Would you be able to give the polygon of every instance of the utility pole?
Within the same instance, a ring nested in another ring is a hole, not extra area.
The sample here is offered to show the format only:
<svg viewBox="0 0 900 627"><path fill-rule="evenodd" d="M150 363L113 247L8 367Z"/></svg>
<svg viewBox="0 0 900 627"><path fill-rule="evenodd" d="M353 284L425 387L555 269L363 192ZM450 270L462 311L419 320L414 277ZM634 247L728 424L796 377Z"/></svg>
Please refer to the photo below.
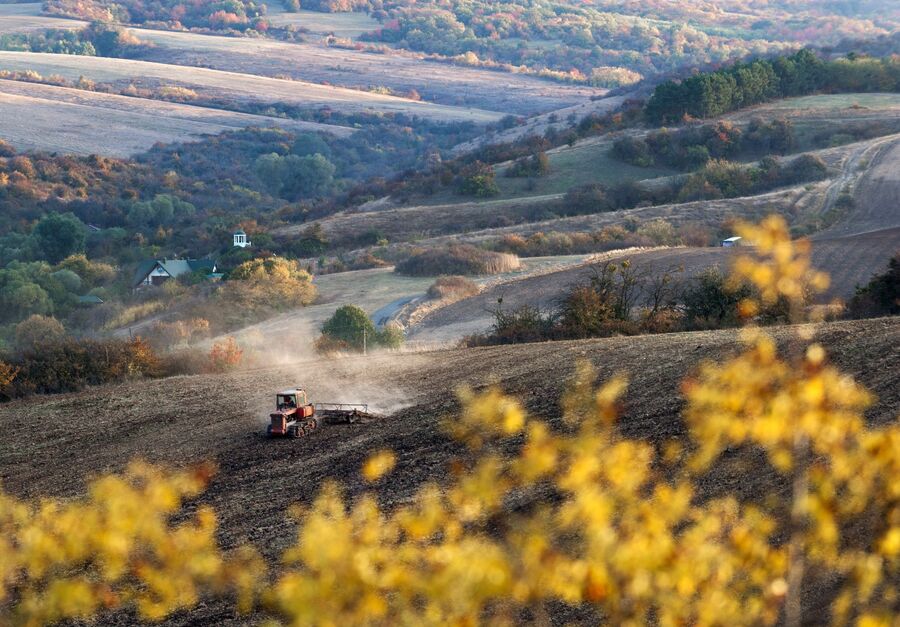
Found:
<svg viewBox="0 0 900 627"><path fill-rule="evenodd" d="M365 357L367 354L367 330L364 326L363 331L363 353Z"/></svg>

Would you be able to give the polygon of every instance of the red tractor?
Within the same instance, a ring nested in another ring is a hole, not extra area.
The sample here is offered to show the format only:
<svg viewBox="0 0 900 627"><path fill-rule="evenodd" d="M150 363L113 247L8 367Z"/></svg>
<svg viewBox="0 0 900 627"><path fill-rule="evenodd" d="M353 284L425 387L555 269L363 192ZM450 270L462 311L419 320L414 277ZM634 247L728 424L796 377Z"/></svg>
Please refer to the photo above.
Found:
<svg viewBox="0 0 900 627"><path fill-rule="evenodd" d="M360 418L371 417L367 405L359 404L320 403L313 404L309 402L305 391L301 387L278 392L276 398L276 410L270 414L270 423L267 427L266 432L268 436L284 436L298 438L307 435L319 426L323 420L333 422L353 423Z"/></svg>

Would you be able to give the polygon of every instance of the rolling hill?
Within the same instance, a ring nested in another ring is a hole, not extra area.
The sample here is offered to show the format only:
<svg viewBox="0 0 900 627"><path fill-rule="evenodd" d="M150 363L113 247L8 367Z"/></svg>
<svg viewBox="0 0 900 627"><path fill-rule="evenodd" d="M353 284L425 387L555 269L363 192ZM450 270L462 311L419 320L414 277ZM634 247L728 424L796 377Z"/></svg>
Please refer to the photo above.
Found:
<svg viewBox="0 0 900 627"><path fill-rule="evenodd" d="M325 132L345 136L353 132L350 128L233 112L189 105L121 96L39 84L0 80L0 114L6 123L0 129L0 137L18 149L79 154L96 154L125 157L146 151L158 142L184 141L204 135L251 126L276 126L287 129Z"/></svg>
<svg viewBox="0 0 900 627"><path fill-rule="evenodd" d="M480 123L495 121L502 116L498 113L475 109L440 105L381 94L293 80L280 79L233 72L114 58L22 52L0 52L0 70L21 71L33 70L45 76L58 75L76 82L82 75L94 81L111 83L125 87L130 84L142 87L165 85L175 85L187 87L208 98L232 100L238 103L282 103L315 109L326 107L344 113L401 113L441 121L469 121Z"/></svg>

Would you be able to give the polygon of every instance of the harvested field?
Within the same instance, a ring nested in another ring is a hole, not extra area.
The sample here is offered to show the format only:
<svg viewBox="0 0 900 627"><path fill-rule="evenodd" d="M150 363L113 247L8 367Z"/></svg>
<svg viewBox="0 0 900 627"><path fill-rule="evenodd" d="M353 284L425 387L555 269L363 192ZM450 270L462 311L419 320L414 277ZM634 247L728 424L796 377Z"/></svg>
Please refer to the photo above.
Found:
<svg viewBox="0 0 900 627"><path fill-rule="evenodd" d="M439 429L439 420L457 409L454 390L463 383L479 388L492 381L523 397L531 412L555 422L560 418L559 399L578 359L589 359L604 378L623 370L632 376L620 426L622 434L658 442L683 435L679 382L703 359L720 359L737 348L737 331L723 331L484 348L288 364L229 375L185 377L101 387L84 393L37 398L0 405L0 453L4 488L16 496L70 496L84 490L84 479L96 473L117 470L134 457L180 465L206 459L217 460L220 470L200 502L214 506L219 514L219 540L227 547L249 540L272 561L294 538L294 525L284 514L291 503L309 504L328 477L344 481L351 496L364 490L358 469L371 452L386 447L397 451L398 467L378 489L379 501L388 508L408 498L422 481L442 479L460 448ZM821 325L816 334L837 365L869 387L879 399L867 416L875 424L895 421L900 404L896 367L900 322L897 318ZM371 402L388 417L370 422L326 427L307 439L269 441L260 435L276 389L302 383L316 400L358 400ZM741 477L723 474L720 482L707 488L752 499L765 489L782 487L777 478L763 468L744 468ZM168 625L219 625L258 622L259 617L237 618L223 603L211 602L169 620ZM133 616L104 616L103 624L133 625ZM782 340L788 340L791 329L774 329ZM65 469L64 479L47 469Z"/></svg>
<svg viewBox="0 0 900 627"><path fill-rule="evenodd" d="M182 141L203 135L252 126L278 126L287 129L321 131L344 135L354 132L349 128L232 112L202 107L105 94L60 87L4 80L0 80L0 116L4 120L0 137L17 148L77 154L99 154L124 157L145 151L158 142Z"/></svg>
<svg viewBox="0 0 900 627"><path fill-rule="evenodd" d="M390 96L300 81L279 79L232 72L123 59L40 53L0 51L0 70L33 70L45 76L56 74L73 81L82 76L98 82L108 82L124 87L133 84L139 87L153 87L161 85L178 85L192 89L203 97L230 100L240 103L267 103L278 102L315 109L327 107L343 113L374 112L407 114L440 121L468 121L483 123L498 120L502 114L469 108L451 107Z"/></svg>
<svg viewBox="0 0 900 627"><path fill-rule="evenodd" d="M85 23L69 19L43 16L41 3L21 3L19 4L0 4L0 34L26 32L51 28L66 29L83 26Z"/></svg>
<svg viewBox="0 0 900 627"><path fill-rule="evenodd" d="M156 45L144 53L143 60L269 76L286 76L300 80L358 88L387 87L399 93L416 90L424 100L459 107L474 107L490 111L525 115L543 112L582 103L592 96L603 95L607 90L555 83L527 76L421 60L407 53L376 54L327 46L315 43L289 43L272 40L203 35L192 33L132 29L138 37Z"/></svg>
<svg viewBox="0 0 900 627"><path fill-rule="evenodd" d="M828 238L838 236L873 232L900 226L900 139L879 142L877 152L870 152L864 156L869 162L861 162L856 164L858 180L853 187L854 207L840 222L822 233L819 237Z"/></svg>
<svg viewBox="0 0 900 627"><path fill-rule="evenodd" d="M855 286L864 285L876 274L882 274L886 269L889 261L895 254L900 253L900 227L855 235L813 239L813 263L818 267L827 270L831 276L832 287L829 293L846 299L853 295Z"/></svg>
<svg viewBox="0 0 900 627"><path fill-rule="evenodd" d="M274 25L282 27L292 25L320 35L332 34L340 38L354 38L364 33L372 31L381 27L381 23L365 13L359 12L327 13L302 9L296 12L287 12L277 3L269 3L267 7L266 19Z"/></svg>

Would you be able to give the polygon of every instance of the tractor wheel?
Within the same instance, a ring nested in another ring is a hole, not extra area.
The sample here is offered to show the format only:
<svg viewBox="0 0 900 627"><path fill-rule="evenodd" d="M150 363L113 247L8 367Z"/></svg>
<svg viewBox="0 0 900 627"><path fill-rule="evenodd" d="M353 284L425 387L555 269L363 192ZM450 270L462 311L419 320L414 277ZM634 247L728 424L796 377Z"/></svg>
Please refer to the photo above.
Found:
<svg viewBox="0 0 900 627"><path fill-rule="evenodd" d="M299 427L295 426L291 426L293 427L290 427L289 432L290 436L294 438L298 438L302 436L302 433Z"/></svg>
<svg viewBox="0 0 900 627"><path fill-rule="evenodd" d="M266 436L268 437L272 437L272 426L273 425L269 424L266 429Z"/></svg>

